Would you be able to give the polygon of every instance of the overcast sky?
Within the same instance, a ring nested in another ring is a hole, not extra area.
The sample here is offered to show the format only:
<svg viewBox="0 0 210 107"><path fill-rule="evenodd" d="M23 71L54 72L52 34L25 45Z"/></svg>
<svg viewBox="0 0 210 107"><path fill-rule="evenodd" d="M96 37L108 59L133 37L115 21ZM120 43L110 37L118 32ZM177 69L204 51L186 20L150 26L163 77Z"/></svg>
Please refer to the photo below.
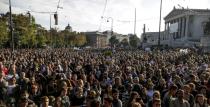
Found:
<svg viewBox="0 0 210 107"><path fill-rule="evenodd" d="M113 17L113 31L124 34L133 33L134 31L134 25L135 7L136 9L136 20L137 18L136 32L139 37L142 32L143 24L146 24L146 31L153 32L158 31L159 21L159 16L160 0L107 0L107 3L106 0L60 0L60 7L64 7L58 10L59 23L58 27L53 25L53 27L57 27L62 31L68 23L71 25L74 31L94 31L98 30L103 31L111 29L111 19L108 23L105 19L101 19L101 16L108 17ZM22 13L27 14L25 13L29 10L43 12L47 12L51 11L52 12L56 11L57 5L59 0L11 0L12 4L12 9L13 13ZM210 4L210 0L163 0L162 21L162 31L164 27L164 22L163 18L174 8L172 7L180 8L178 4L185 8L196 8L207 9ZM45 14L35 13L31 13L35 18L37 23L42 25L47 29L49 29L50 18L50 14ZM0 0L0 13L4 13L9 11L8 0ZM104 4L107 4L106 9ZM105 10L103 14L104 7ZM54 23L54 20L51 21Z"/></svg>

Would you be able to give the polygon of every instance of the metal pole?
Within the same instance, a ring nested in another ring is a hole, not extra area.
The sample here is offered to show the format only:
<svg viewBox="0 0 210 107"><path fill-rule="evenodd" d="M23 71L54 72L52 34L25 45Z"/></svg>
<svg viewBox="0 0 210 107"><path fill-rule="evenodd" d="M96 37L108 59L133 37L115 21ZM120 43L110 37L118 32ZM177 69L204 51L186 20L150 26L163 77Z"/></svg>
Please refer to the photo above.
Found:
<svg viewBox="0 0 210 107"><path fill-rule="evenodd" d="M113 18L112 21L111 28L111 32L113 35Z"/></svg>
<svg viewBox="0 0 210 107"><path fill-rule="evenodd" d="M50 38L51 42L50 40L51 46L52 46L53 41L52 40L51 27L51 13L50 15Z"/></svg>
<svg viewBox="0 0 210 107"><path fill-rule="evenodd" d="M12 13L11 4L11 0L9 0L9 11L10 11L9 15L10 29L11 43L12 41L11 45L12 51L12 55L11 53L13 59L14 49L14 41L13 30L12 17Z"/></svg>
<svg viewBox="0 0 210 107"><path fill-rule="evenodd" d="M136 33L136 7L135 9L135 13L134 26L134 36Z"/></svg>
<svg viewBox="0 0 210 107"><path fill-rule="evenodd" d="M158 46L160 46L160 41L161 29L161 20L162 8L162 0L161 0L160 5L160 13L159 26L159 31L158 42Z"/></svg>
<svg viewBox="0 0 210 107"><path fill-rule="evenodd" d="M111 19L111 34L113 31L113 18L112 17L108 17Z"/></svg>

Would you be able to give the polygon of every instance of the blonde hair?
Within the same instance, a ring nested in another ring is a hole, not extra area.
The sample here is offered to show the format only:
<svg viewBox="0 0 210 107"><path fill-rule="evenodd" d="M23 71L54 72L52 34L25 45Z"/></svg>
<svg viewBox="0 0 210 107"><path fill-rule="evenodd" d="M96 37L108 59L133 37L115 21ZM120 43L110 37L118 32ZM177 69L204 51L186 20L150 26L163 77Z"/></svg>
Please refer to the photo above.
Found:
<svg viewBox="0 0 210 107"><path fill-rule="evenodd" d="M160 98L161 96L160 97L160 93L157 89L155 92L154 90L153 97L154 99L155 95L159 95L156 97Z"/></svg>

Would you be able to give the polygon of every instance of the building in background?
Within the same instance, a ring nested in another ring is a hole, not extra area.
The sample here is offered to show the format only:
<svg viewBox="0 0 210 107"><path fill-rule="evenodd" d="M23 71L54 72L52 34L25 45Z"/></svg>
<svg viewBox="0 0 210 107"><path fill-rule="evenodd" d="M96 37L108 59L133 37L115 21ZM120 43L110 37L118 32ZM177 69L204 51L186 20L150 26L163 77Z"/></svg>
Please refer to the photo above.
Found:
<svg viewBox="0 0 210 107"><path fill-rule="evenodd" d="M158 40L159 32L146 32L141 36L143 36L142 39L143 39L142 41L143 43L142 42L142 47L148 47L157 46L158 44ZM163 45L163 42L164 32L161 32L160 38L160 42L161 40ZM167 43L164 44L167 45Z"/></svg>
<svg viewBox="0 0 210 107"><path fill-rule="evenodd" d="M86 36L87 42L87 46L89 46L93 48L103 48L107 47L107 40L106 42L107 38L107 35L104 34L100 32L96 31L91 31L93 32L84 32L84 33Z"/></svg>
<svg viewBox="0 0 210 107"><path fill-rule="evenodd" d="M69 23L65 28L65 30L70 31L68 32L72 32L73 31L71 26L70 25Z"/></svg>
<svg viewBox="0 0 210 107"><path fill-rule="evenodd" d="M165 22L165 29L163 34L161 34L160 40L160 44L163 45L167 45L171 47L189 47L206 45L207 44L206 42L208 41L205 41L208 34L204 34L206 33L204 32L206 23L209 22L210 16L210 10L206 9L177 9L175 8L164 18ZM146 43L151 44L156 44L158 40L158 37L159 35L156 34L159 32L155 33L154 32L152 33L146 34L147 39ZM157 37L153 37L156 36L158 36Z"/></svg>
<svg viewBox="0 0 210 107"><path fill-rule="evenodd" d="M105 35L106 35L107 39L106 37L106 44L107 46L111 44L109 44L109 39L113 36L117 37L115 38L119 40L120 43L123 39L127 39L129 43L129 39L130 35L129 34L127 35L120 34L115 32L107 31L103 31L105 32L101 32Z"/></svg>

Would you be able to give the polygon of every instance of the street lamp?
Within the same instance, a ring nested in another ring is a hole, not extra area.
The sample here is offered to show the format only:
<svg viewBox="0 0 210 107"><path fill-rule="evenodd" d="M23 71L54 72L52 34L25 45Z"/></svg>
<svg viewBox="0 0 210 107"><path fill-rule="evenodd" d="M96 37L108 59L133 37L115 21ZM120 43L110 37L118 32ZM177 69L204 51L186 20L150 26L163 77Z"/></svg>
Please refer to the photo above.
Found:
<svg viewBox="0 0 210 107"><path fill-rule="evenodd" d="M108 17L107 21L108 23L110 18L111 20L111 34L113 31L113 18L112 17Z"/></svg>
<svg viewBox="0 0 210 107"><path fill-rule="evenodd" d="M159 25L159 29L158 42L158 46L160 46L160 41L161 29L161 20L162 8L162 0L161 0L160 5L160 12Z"/></svg>
<svg viewBox="0 0 210 107"><path fill-rule="evenodd" d="M112 17L103 17L103 16L100 18L106 18L108 23L110 19L111 21L111 34L112 36L113 28L113 21L114 21Z"/></svg>

